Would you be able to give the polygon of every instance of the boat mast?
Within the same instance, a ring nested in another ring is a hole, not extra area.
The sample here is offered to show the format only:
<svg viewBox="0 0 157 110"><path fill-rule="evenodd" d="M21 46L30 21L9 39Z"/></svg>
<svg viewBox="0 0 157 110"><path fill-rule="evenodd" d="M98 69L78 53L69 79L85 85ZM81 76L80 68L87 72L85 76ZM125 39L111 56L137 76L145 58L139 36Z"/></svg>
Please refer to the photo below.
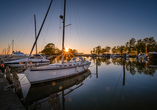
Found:
<svg viewBox="0 0 157 110"><path fill-rule="evenodd" d="M35 31L35 40L37 36L36 35L36 16L34 14L34 19ZM37 53L37 41L36 43L36 55Z"/></svg>
<svg viewBox="0 0 157 110"><path fill-rule="evenodd" d="M63 62L63 58L64 46L64 42L65 30L65 18L66 6L66 0L64 0L64 15L59 17L62 19L63 19L63 32L62 45L62 64Z"/></svg>
<svg viewBox="0 0 157 110"><path fill-rule="evenodd" d="M41 26L37 35L34 43L28 58L28 61L31 55L35 45L37 41L41 31L46 19L50 8L53 0L51 0L51 1L46 14Z"/></svg>
<svg viewBox="0 0 157 110"><path fill-rule="evenodd" d="M12 54L14 50L14 40L12 40Z"/></svg>
<svg viewBox="0 0 157 110"><path fill-rule="evenodd" d="M62 51L64 51L64 42L65 30L65 16L66 4L66 0L64 0L64 13L63 17L64 15L63 24L63 37L62 41L63 39L62 44Z"/></svg>

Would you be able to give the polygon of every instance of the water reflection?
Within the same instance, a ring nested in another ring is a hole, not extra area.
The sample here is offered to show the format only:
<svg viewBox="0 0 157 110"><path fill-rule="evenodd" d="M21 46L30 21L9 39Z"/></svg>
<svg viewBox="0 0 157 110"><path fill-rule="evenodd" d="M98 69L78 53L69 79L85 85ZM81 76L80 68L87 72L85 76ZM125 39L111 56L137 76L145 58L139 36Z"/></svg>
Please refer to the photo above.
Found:
<svg viewBox="0 0 157 110"><path fill-rule="evenodd" d="M101 63L105 63L107 65L111 64L110 58L106 57L107 58L103 57L91 57L91 61L95 63L96 65L96 62L98 66L101 66Z"/></svg>
<svg viewBox="0 0 157 110"><path fill-rule="evenodd" d="M51 81L50 83L46 83L37 85L28 86L29 90L23 94L25 100L24 104L29 110L35 109L46 110L44 109L63 110L78 110L87 109L91 110L95 109L99 110L110 109L114 110L118 109L122 110L135 109L146 109L155 107L157 95L156 94L157 89L156 88L157 81L155 75L157 67L156 62L150 61L138 61L137 59L133 58L126 59L122 58L117 58L115 59L91 57L88 58L84 57L88 60L92 61L92 64L88 71L84 73L77 76L62 80L56 81ZM85 80L88 81L89 82L85 82ZM90 78L90 80L87 79Z"/></svg>
<svg viewBox="0 0 157 110"><path fill-rule="evenodd" d="M120 58L109 59L103 58L91 57L91 61L92 61L96 64L98 65L96 66L101 66L102 63L105 63L107 65L113 64L116 65L121 66L125 65L126 70L130 72L133 75L138 74L136 73L140 74L144 74L152 76L154 76L155 73L157 69L157 62L153 61L139 60L138 60L135 58L126 58L128 59ZM124 60L124 64L123 62Z"/></svg>
<svg viewBox="0 0 157 110"><path fill-rule="evenodd" d="M49 104L45 107L48 107L53 110L58 110L62 108L63 110L64 108L64 102L66 98L66 96L78 88L84 85L84 83L83 83L88 76L91 76L91 74L90 70L87 70L87 71L76 76L75 76L61 80L54 81L40 84L36 85L31 85L30 89L29 90L27 94L26 92L24 96L26 96L25 99L24 105L25 105L27 109L31 110L34 109L38 109L45 105L45 104Z"/></svg>
<svg viewBox="0 0 157 110"><path fill-rule="evenodd" d="M125 84L125 63L126 59L123 59L123 87Z"/></svg>

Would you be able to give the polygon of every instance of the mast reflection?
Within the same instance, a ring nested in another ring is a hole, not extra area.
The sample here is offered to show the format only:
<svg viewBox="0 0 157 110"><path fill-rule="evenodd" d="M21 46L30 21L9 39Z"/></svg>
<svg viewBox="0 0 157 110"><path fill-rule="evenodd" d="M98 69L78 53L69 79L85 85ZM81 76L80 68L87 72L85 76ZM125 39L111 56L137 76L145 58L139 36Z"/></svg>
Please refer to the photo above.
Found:
<svg viewBox="0 0 157 110"><path fill-rule="evenodd" d="M123 58L122 62L123 60L123 87L125 84L125 60L127 60Z"/></svg>
<svg viewBox="0 0 157 110"><path fill-rule="evenodd" d="M49 106L50 109L55 110L60 110L61 106L62 105L63 109L64 110L65 106L65 96L73 91L78 88L82 86L85 79L91 75L91 74L90 70L87 70L86 72L79 74L69 78L66 78L62 80L53 81L45 83L43 83L36 85L32 85L29 90L27 94L24 96L26 96L25 98L24 105L25 105L27 109L31 110L32 109L39 109L44 102L48 102ZM61 100L63 101L60 101L60 96L62 96ZM63 103L61 104L59 103Z"/></svg>

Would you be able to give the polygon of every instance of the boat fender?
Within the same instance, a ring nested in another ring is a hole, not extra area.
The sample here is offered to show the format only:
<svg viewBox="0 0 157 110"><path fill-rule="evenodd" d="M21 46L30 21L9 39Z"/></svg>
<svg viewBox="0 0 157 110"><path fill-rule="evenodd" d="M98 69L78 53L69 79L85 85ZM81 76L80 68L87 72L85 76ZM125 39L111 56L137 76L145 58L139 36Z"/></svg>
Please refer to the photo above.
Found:
<svg viewBox="0 0 157 110"><path fill-rule="evenodd" d="M43 62L41 59L41 64Z"/></svg>
<svg viewBox="0 0 157 110"><path fill-rule="evenodd" d="M4 64L1 64L0 67L4 67Z"/></svg>
<svg viewBox="0 0 157 110"><path fill-rule="evenodd" d="M0 70L3 72L1 73L5 73L5 69L4 64L1 64L0 66Z"/></svg>

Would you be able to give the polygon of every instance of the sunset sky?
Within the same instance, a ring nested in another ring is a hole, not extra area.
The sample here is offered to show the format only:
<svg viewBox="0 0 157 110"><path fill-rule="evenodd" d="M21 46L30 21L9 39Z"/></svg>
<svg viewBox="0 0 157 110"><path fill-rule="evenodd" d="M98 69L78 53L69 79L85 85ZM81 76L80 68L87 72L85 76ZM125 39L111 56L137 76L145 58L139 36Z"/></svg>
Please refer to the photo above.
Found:
<svg viewBox="0 0 157 110"><path fill-rule="evenodd" d="M111 47L121 45L123 45L127 42L132 38L135 38L136 40L143 39L147 37L154 37L157 42L157 0L67 0L66 19L65 25L72 24L66 27L65 38L65 47L68 48L77 49L81 53L90 53L90 50L99 45L102 47L110 46ZM29 54L35 40L34 21L34 15L36 15L37 27L37 32L38 32L44 18L50 2L52 0L0 0L0 53L11 44L12 40L14 40L14 51L21 51L25 53ZM50 43L54 43L57 48L61 49L62 43L62 29L59 28L62 27L62 22L59 17L63 12L63 0L54 0L45 23L38 40L38 51L42 50L46 44ZM12 51L12 46L10 51Z"/></svg>

